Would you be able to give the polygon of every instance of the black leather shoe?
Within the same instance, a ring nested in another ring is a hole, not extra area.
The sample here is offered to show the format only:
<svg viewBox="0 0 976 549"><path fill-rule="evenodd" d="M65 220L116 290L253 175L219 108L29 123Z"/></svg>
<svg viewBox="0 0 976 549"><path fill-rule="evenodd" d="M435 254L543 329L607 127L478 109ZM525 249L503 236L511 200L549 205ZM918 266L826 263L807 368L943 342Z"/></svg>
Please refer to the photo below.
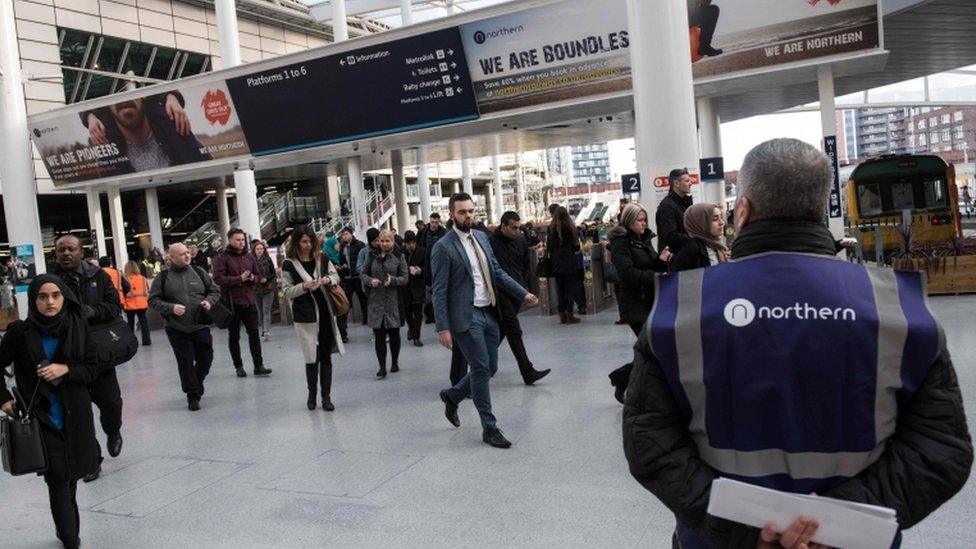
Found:
<svg viewBox="0 0 976 549"><path fill-rule="evenodd" d="M390 370L392 374L393 373L398 373L400 370L398 364L393 364Z"/></svg>
<svg viewBox="0 0 976 549"><path fill-rule="evenodd" d="M443 390L439 393L440 399L445 403L445 416L450 423L455 427L460 427L460 421L457 413L458 409L457 405L450 399L447 390Z"/></svg>
<svg viewBox="0 0 976 549"><path fill-rule="evenodd" d="M722 54L724 50L708 46L703 46L699 48L699 54L710 57L714 56L718 56Z"/></svg>
<svg viewBox="0 0 976 549"><path fill-rule="evenodd" d="M523 378L525 384L530 386L543 378L551 372L551 369L540 370L536 370L532 369Z"/></svg>
<svg viewBox="0 0 976 549"><path fill-rule="evenodd" d="M269 375L272 373L272 369L267 368L261 367L255 367L253 372L255 376L262 376Z"/></svg>
<svg viewBox="0 0 976 549"><path fill-rule="evenodd" d="M378 372L376 373L376 377L382 379L386 377L387 376L387 372L385 368L384 366L384 368L380 368Z"/></svg>
<svg viewBox="0 0 976 549"><path fill-rule="evenodd" d="M246 371L241 367L237 367L236 369L236 373L237 377L242 378L248 377L247 376Z"/></svg>
<svg viewBox="0 0 976 549"><path fill-rule="evenodd" d="M513 444L505 438L502 432L498 429L487 429L483 431L483 441L492 446L498 448L510 448Z"/></svg>
<svg viewBox="0 0 976 549"><path fill-rule="evenodd" d="M349 343L350 339L349 340L348 336L344 336L341 338L343 343Z"/></svg>
<svg viewBox="0 0 976 549"><path fill-rule="evenodd" d="M327 397L323 399L322 406L323 409L330 412L335 410L335 406L334 405L329 397Z"/></svg>
<svg viewBox="0 0 976 549"><path fill-rule="evenodd" d="M198 399L189 399L188 402L188 409L191 411L199 411L200 409L200 400Z"/></svg>
<svg viewBox="0 0 976 549"><path fill-rule="evenodd" d="M113 436L109 437L107 447L108 445L108 452L111 457L117 457L121 453L123 442L120 432Z"/></svg>
<svg viewBox="0 0 976 549"><path fill-rule="evenodd" d="M418 339L414 339L416 340L413 340L413 345L417 347L422 347L424 346L423 342Z"/></svg>
<svg viewBox="0 0 976 549"><path fill-rule="evenodd" d="M100 477L102 470L100 463L95 470L91 472L83 478L83 482L88 483L92 482L96 480Z"/></svg>

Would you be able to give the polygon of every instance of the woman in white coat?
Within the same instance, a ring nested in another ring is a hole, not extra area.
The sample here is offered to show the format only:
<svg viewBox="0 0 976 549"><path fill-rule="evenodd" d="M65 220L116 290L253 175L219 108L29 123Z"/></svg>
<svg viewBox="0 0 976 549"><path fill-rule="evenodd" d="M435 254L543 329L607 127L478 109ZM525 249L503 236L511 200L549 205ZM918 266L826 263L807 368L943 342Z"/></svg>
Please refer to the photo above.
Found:
<svg viewBox="0 0 976 549"><path fill-rule="evenodd" d="M332 263L320 253L321 247L315 232L309 226L300 226L295 228L286 245L286 258L282 265L282 277L285 297L291 302L294 325L299 338L305 360L308 391L307 408L314 411L316 405L317 379L320 383L323 409L333 412L334 406L331 400L331 390L333 371L331 355L334 349L342 356L345 352L339 332L331 301L327 294L327 287L339 285L340 279Z"/></svg>

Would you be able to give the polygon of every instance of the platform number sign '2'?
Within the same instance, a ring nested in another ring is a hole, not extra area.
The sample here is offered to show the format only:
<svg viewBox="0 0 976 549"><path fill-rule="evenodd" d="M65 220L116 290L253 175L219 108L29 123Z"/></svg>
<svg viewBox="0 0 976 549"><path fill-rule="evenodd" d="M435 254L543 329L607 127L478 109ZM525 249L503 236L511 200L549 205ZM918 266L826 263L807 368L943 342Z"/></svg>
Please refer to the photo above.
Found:
<svg viewBox="0 0 976 549"><path fill-rule="evenodd" d="M641 194L641 178L639 173L634 174L627 174L623 176L623 192L626 194Z"/></svg>
<svg viewBox="0 0 976 549"><path fill-rule="evenodd" d="M720 181L725 179L724 170L724 159L721 157L716 157L714 158L706 158L700 160L700 165L701 181Z"/></svg>

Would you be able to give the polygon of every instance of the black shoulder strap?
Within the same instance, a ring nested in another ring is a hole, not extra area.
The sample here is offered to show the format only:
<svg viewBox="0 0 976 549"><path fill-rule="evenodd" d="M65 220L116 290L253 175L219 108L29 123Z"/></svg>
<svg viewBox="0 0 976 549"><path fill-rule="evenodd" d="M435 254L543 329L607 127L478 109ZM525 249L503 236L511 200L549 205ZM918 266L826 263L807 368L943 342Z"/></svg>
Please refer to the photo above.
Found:
<svg viewBox="0 0 976 549"><path fill-rule="evenodd" d="M168 273L168 269L163 270L157 275L160 279L160 289L161 297L165 298L166 293L165 288Z"/></svg>

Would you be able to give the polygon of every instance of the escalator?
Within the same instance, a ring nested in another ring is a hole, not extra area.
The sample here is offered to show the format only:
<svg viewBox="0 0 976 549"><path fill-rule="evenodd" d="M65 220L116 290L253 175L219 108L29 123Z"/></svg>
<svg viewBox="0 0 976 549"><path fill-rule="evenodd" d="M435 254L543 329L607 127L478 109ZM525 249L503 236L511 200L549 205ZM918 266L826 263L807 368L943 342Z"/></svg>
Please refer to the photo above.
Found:
<svg viewBox="0 0 976 549"><path fill-rule="evenodd" d="M273 192L262 195L258 199L261 238L273 245L282 238L289 228L296 225L312 223L321 217L316 198L312 197L299 196L290 191L283 194ZM219 223L215 221L206 223L183 240L187 242L195 242L201 252L209 254L219 250L223 243ZM230 227L239 226L239 217L235 215L230 220Z"/></svg>

